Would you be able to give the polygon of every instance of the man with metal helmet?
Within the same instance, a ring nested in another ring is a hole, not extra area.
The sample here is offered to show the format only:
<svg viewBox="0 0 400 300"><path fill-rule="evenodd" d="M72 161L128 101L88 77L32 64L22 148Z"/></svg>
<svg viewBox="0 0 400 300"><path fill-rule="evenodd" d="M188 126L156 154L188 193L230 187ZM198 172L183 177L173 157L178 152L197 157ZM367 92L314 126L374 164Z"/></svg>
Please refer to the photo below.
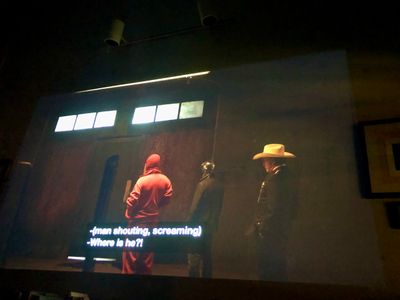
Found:
<svg viewBox="0 0 400 300"><path fill-rule="evenodd" d="M199 248L193 249L188 255L188 275L191 277L212 277L212 244L214 235L217 229L222 206L224 191L223 185L216 177L214 173L215 165L212 161L204 161L201 165L201 169L202 175L196 187L192 201L191 207L189 213L188 221L190 222L203 224L205 227L203 242Z"/></svg>

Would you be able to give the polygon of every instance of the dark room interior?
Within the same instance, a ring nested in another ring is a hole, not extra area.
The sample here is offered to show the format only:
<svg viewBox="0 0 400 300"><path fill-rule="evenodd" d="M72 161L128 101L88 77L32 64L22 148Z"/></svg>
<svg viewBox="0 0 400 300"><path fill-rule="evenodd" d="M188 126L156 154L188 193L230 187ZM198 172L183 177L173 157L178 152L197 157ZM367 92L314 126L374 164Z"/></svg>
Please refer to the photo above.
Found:
<svg viewBox="0 0 400 300"><path fill-rule="evenodd" d="M400 299L400 39L400 27L395 8L385 3L367 4L333 2L307 3L207 0L142 0L30 2L4 1L1 8L0 79L1 120L0 133L0 299L362 299ZM217 178L224 190L215 228L207 224L201 242L212 232L210 252L212 274L193 277L187 269L193 262L187 248L176 250L174 240L152 250L155 254L151 273L124 274L125 256L121 249L89 249L88 228L125 225L131 199L140 180L148 176L148 160L151 153L160 154L160 171L172 182L173 193L168 203L157 211L157 224L149 227L173 226L162 232L176 232L174 226L189 226L198 189L207 171L202 163L212 161L212 178ZM255 232L265 183L271 200L273 183L267 184L272 172L266 164L272 157L282 158L293 175L293 202L282 204L269 230L270 238ZM283 145L282 155L267 154L271 145ZM266 249L258 247L265 241Z"/></svg>

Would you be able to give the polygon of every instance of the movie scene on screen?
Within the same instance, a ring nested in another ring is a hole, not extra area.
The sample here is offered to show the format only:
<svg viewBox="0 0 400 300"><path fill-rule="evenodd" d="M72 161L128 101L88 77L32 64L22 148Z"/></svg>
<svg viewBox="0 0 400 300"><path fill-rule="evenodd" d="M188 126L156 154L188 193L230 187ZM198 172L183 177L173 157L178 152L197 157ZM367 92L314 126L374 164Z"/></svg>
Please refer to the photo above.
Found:
<svg viewBox="0 0 400 300"><path fill-rule="evenodd" d="M357 170L353 154L351 102L346 56L342 51L329 51L213 70L207 68L184 74L170 74L166 69L164 77L150 78L40 98L13 170L1 208L3 218L8 224L2 231L2 259L4 268L148 275L279 281L316 281L329 277L328 270L347 261L341 250L349 246L344 243L333 244L328 233L334 220L343 217L340 212L322 205L348 201L357 191ZM333 190L346 190L339 201Z"/></svg>

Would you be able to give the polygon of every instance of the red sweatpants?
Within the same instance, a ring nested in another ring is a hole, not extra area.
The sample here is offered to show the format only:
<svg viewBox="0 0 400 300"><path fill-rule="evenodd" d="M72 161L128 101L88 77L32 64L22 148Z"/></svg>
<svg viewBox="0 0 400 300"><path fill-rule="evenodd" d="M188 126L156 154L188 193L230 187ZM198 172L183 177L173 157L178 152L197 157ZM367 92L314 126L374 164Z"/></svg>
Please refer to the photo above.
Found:
<svg viewBox="0 0 400 300"><path fill-rule="evenodd" d="M123 251L122 258L122 274L133 274L152 275L152 269L154 258L154 252L141 252L127 251Z"/></svg>

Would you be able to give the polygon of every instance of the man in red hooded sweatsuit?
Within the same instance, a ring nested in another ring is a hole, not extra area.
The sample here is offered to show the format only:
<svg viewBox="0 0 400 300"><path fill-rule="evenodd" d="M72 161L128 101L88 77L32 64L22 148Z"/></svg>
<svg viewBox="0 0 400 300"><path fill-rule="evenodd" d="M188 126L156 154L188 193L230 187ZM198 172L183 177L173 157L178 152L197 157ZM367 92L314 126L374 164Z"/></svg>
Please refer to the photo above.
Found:
<svg viewBox="0 0 400 300"><path fill-rule="evenodd" d="M156 225L159 219L159 208L168 204L172 195L173 191L171 182L168 177L161 173L160 166L160 156L157 154L151 154L147 159L145 163L143 175L139 178L134 186L132 191L126 201L127 205L126 207L125 216L130 226L151 226ZM151 274L154 257L154 252L146 252L124 251L122 257L122 273L127 274Z"/></svg>

